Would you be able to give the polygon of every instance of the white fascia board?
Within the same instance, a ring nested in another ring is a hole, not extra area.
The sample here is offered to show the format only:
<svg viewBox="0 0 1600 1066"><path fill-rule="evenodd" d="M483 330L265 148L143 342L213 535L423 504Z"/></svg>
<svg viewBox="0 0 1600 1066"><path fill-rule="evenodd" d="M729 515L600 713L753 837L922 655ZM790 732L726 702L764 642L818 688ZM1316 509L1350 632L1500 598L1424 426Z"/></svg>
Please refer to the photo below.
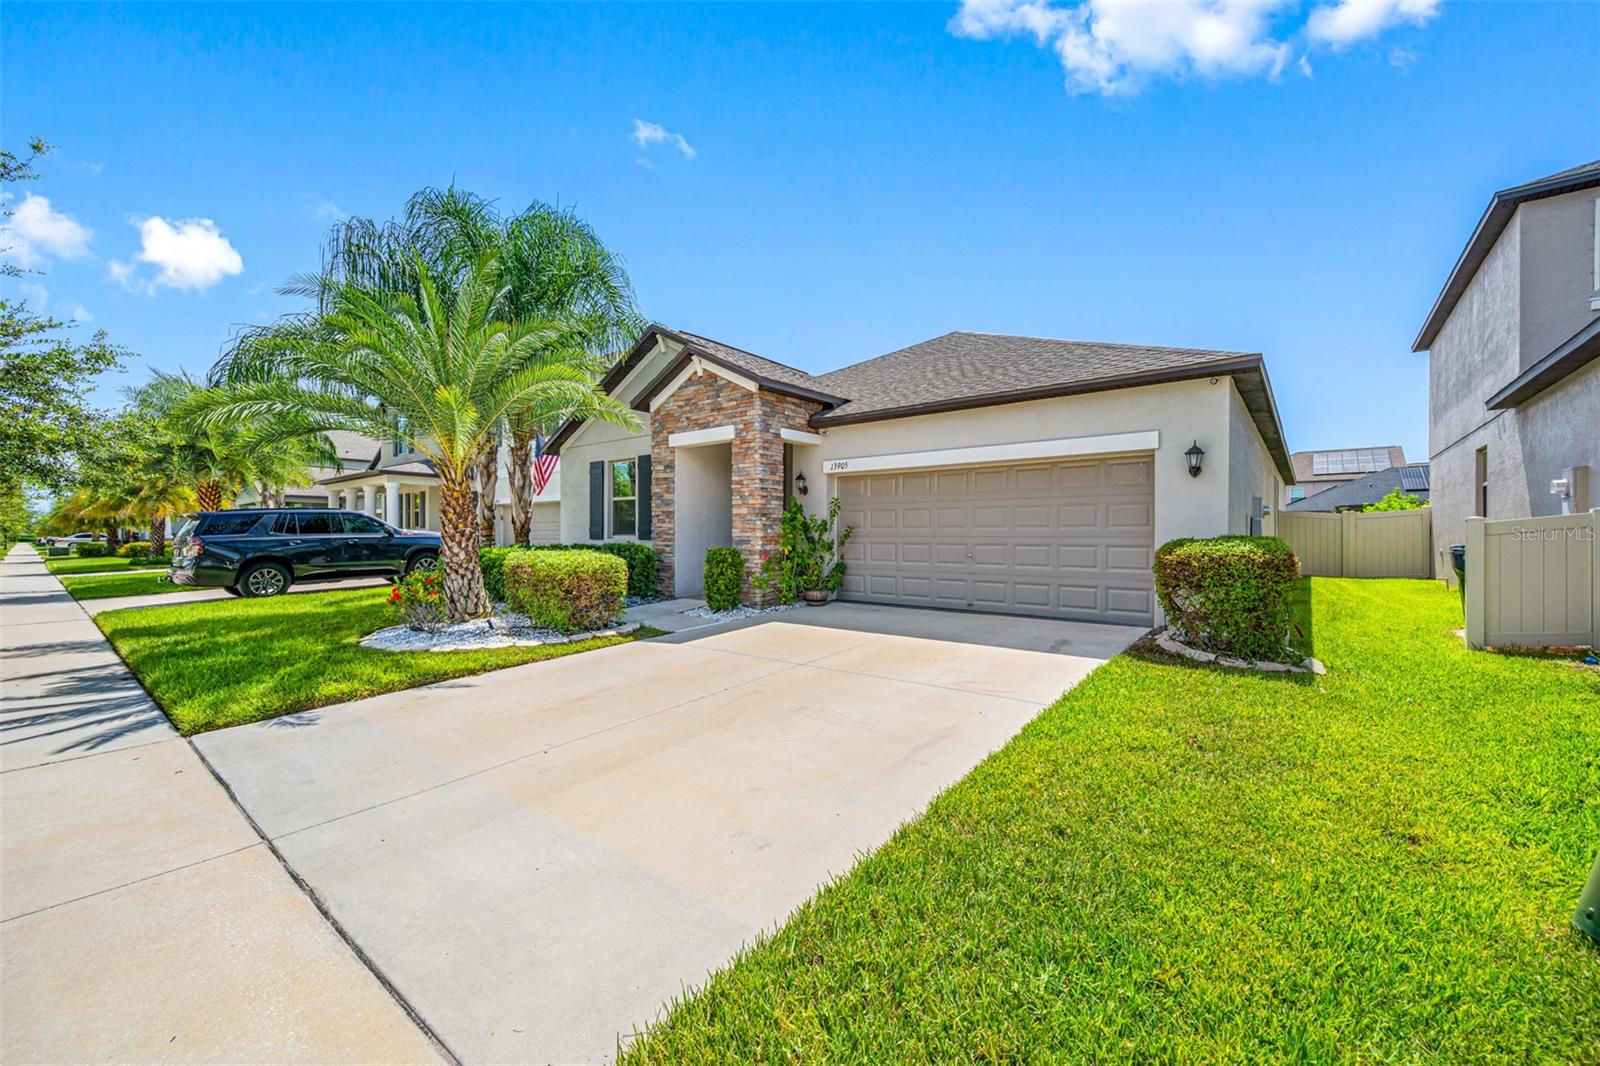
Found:
<svg viewBox="0 0 1600 1066"><path fill-rule="evenodd" d="M611 395L625 402L631 402L638 394L640 385L644 383L644 373L658 354L664 350L671 354L674 348L659 335L651 349L627 375L613 388Z"/></svg>
<svg viewBox="0 0 1600 1066"><path fill-rule="evenodd" d="M782 428L780 432L781 439L791 444L813 446L820 445L825 441L821 434L788 428Z"/></svg>
<svg viewBox="0 0 1600 1066"><path fill-rule="evenodd" d="M755 381L718 365L694 356L685 368L673 379L671 383L650 401L649 410L652 414L689 380L703 372L709 372L719 376L750 392L756 392L759 387Z"/></svg>
<svg viewBox="0 0 1600 1066"><path fill-rule="evenodd" d="M692 447L731 442L734 438L735 428L731 425L669 434L668 443L670 447Z"/></svg>
<svg viewBox="0 0 1600 1066"><path fill-rule="evenodd" d="M1159 430L1132 432L1026 442L831 459L823 461L823 471L827 474L845 474L891 470L997 463L1089 455L1152 451L1159 447Z"/></svg>

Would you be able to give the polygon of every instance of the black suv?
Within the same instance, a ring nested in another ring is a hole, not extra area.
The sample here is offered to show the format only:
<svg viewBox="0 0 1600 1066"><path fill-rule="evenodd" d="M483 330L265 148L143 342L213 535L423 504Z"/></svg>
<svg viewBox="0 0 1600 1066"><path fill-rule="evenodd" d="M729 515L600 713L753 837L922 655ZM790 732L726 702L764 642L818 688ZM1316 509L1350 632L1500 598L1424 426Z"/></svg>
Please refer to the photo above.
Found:
<svg viewBox="0 0 1600 1066"><path fill-rule="evenodd" d="M174 539L168 578L176 584L226 588L230 593L247 597L270 597L284 592L295 581L378 573L400 574L437 565L441 543L438 533L398 530L368 515L347 510L287 508L202 512L186 516Z"/></svg>

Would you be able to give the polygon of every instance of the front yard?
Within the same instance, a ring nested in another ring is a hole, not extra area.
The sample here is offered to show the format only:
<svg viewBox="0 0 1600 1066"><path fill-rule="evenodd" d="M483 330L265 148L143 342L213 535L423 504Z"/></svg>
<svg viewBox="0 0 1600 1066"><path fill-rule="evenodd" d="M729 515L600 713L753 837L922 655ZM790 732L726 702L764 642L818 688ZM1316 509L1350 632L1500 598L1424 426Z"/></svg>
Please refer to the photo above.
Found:
<svg viewBox="0 0 1600 1066"><path fill-rule="evenodd" d="M1313 579L1307 640L1332 672L1321 678L1264 677L1203 668L1142 649L1116 658L1048 710L885 844L624 1051L622 1062L1094 1061L1600 1060L1600 950L1567 927L1600 836L1600 674L1569 661L1469 653L1452 633L1462 617L1456 595L1431 582Z"/></svg>
<svg viewBox="0 0 1600 1066"><path fill-rule="evenodd" d="M261 720L307 709L603 647L655 634L643 629L633 635L557 645L448 652L389 652L359 647L361 637L396 621L386 601L389 589L382 587L297 594L262 600L229 600L112 611L96 616L95 621L156 702L184 735Z"/></svg>
<svg viewBox="0 0 1600 1066"><path fill-rule="evenodd" d="M61 577L61 583L76 600L85 600L195 591L194 587L174 584L163 580L167 569L163 566L160 570L146 570L87 574Z"/></svg>
<svg viewBox="0 0 1600 1066"><path fill-rule="evenodd" d="M167 561L142 561L123 557L109 556L88 558L72 555L45 559L45 565L50 572L58 576L93 573L132 571L164 571L168 566Z"/></svg>

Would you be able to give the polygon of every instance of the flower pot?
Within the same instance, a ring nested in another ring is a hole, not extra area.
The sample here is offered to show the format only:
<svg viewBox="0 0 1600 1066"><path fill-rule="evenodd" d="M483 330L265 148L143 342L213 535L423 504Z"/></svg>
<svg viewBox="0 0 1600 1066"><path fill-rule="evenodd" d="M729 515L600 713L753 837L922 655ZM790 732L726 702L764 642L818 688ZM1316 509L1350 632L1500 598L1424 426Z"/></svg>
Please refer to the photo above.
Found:
<svg viewBox="0 0 1600 1066"><path fill-rule="evenodd" d="M829 594L827 590L817 589L819 590L808 590L803 593L803 597L804 601L807 606L820 606L824 605L828 602Z"/></svg>

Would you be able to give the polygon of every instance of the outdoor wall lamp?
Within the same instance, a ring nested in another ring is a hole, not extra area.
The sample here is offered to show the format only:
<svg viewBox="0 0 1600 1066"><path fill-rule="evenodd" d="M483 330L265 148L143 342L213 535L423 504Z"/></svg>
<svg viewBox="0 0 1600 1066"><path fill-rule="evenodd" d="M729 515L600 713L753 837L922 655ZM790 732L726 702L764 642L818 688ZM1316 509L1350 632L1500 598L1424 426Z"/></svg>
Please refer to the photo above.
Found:
<svg viewBox="0 0 1600 1066"><path fill-rule="evenodd" d="M795 474L795 489L797 494L802 497L806 496L808 492L807 480L803 472Z"/></svg>
<svg viewBox="0 0 1600 1066"><path fill-rule="evenodd" d="M1193 477L1198 477L1201 472L1203 458L1205 453L1196 440L1184 453L1186 460L1189 474Z"/></svg>

